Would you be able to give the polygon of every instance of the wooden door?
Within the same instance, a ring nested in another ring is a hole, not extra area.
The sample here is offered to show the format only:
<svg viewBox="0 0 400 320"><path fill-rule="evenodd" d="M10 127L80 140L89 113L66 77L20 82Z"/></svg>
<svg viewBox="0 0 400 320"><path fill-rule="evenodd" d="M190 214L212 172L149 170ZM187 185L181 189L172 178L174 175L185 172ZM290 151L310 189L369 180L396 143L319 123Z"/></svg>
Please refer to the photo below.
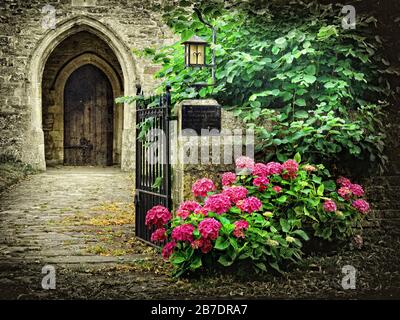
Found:
<svg viewBox="0 0 400 320"><path fill-rule="evenodd" d="M111 85L106 75L99 68L89 64L81 67L74 71L69 78L66 84L64 92L64 165L112 165L113 129L113 97Z"/></svg>

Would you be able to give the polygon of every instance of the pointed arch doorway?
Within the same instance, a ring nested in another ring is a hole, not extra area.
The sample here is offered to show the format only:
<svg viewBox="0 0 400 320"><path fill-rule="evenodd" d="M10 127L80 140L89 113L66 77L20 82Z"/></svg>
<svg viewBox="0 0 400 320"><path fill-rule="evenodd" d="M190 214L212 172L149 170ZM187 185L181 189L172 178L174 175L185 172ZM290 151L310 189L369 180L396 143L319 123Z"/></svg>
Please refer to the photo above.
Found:
<svg viewBox="0 0 400 320"><path fill-rule="evenodd" d="M91 165L113 165L113 124L114 120L113 99L113 94L111 85L106 75L98 68L90 64L86 64L75 70L70 76L65 86L64 93L64 165L82 166Z"/></svg>

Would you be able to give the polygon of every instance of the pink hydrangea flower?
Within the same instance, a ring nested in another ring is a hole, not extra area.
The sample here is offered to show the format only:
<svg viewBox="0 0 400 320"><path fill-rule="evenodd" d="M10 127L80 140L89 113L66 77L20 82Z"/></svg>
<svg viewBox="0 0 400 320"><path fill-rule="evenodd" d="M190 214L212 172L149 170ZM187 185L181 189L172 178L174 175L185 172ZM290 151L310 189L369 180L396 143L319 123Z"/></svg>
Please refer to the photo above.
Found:
<svg viewBox="0 0 400 320"><path fill-rule="evenodd" d="M346 200L349 200L351 198L352 194L351 190L347 187L343 187L339 188L338 192L339 196Z"/></svg>
<svg viewBox="0 0 400 320"><path fill-rule="evenodd" d="M196 214L201 214L205 216L209 215L208 214L208 210L202 207L200 207L194 210L195 215Z"/></svg>
<svg viewBox="0 0 400 320"><path fill-rule="evenodd" d="M253 172L251 173L255 176L258 176L263 177L267 176L269 172L267 165L262 163L256 163L254 166Z"/></svg>
<svg viewBox="0 0 400 320"><path fill-rule="evenodd" d="M216 188L212 180L207 178L203 178L198 180L193 184L192 189L192 193L193 193L195 197L206 197L208 192L211 192L216 190Z"/></svg>
<svg viewBox="0 0 400 320"><path fill-rule="evenodd" d="M259 187L260 192L261 191L265 190L267 185L269 184L269 180L268 178L264 176L259 176L261 177L256 177L253 181L253 185Z"/></svg>
<svg viewBox="0 0 400 320"><path fill-rule="evenodd" d="M168 260L171 255L172 255L173 251L176 246L176 242L172 241L170 242L169 242L163 247L162 251L162 255L165 260Z"/></svg>
<svg viewBox="0 0 400 320"><path fill-rule="evenodd" d="M225 186L231 186L232 184L236 182L236 178L237 178L235 173L231 172L227 172L222 175L222 185Z"/></svg>
<svg viewBox="0 0 400 320"><path fill-rule="evenodd" d="M244 231L248 229L249 225L249 224L247 221L243 220L239 220L234 223L235 227L234 232L233 230L233 235L238 238L244 238L245 236Z"/></svg>
<svg viewBox="0 0 400 320"><path fill-rule="evenodd" d="M307 164L305 165L303 165L302 169L308 172L313 172L317 170L315 166Z"/></svg>
<svg viewBox="0 0 400 320"><path fill-rule="evenodd" d="M273 186L272 188L275 192L280 193L282 191L282 187L278 186Z"/></svg>
<svg viewBox="0 0 400 320"><path fill-rule="evenodd" d="M177 210L177 216L181 217L185 220L190 214L196 210L196 209L201 207L199 203L195 201L189 200L181 203L181 204Z"/></svg>
<svg viewBox="0 0 400 320"><path fill-rule="evenodd" d="M221 214L227 212L231 207L232 205L230 199L227 195L223 194L216 194L208 197L205 202L204 208L209 211L216 212L214 213Z"/></svg>
<svg viewBox="0 0 400 320"><path fill-rule="evenodd" d="M203 253L205 254L211 251L213 247L212 244L211 240L207 239L203 239L203 240L202 244L200 248L202 252Z"/></svg>
<svg viewBox="0 0 400 320"><path fill-rule="evenodd" d="M243 200L239 200L236 205L240 210L248 213L252 213L261 209L262 208L262 204L260 200L257 198L253 196Z"/></svg>
<svg viewBox="0 0 400 320"><path fill-rule="evenodd" d="M226 188L222 191L222 194L226 195L229 198L232 203L236 203L238 201L243 199L247 197L248 191L245 187L239 186L235 186Z"/></svg>
<svg viewBox="0 0 400 320"><path fill-rule="evenodd" d="M220 222L213 218L206 218L200 222L198 226L198 229L201 235L204 239L214 240L218 237L219 231L222 226Z"/></svg>
<svg viewBox="0 0 400 320"><path fill-rule="evenodd" d="M173 240L178 241L183 241L192 242L193 240L193 232L195 228L192 224L184 224L179 226L178 226L173 229L172 232L171 236Z"/></svg>
<svg viewBox="0 0 400 320"><path fill-rule="evenodd" d="M179 207L179 209L183 210L187 210L191 212L194 212L197 208L201 207L199 203L196 201L191 200L187 200L187 201L182 202Z"/></svg>
<svg viewBox="0 0 400 320"><path fill-rule="evenodd" d="M324 203L323 207L326 212L335 212L337 209L336 203L332 200L326 200Z"/></svg>
<svg viewBox="0 0 400 320"><path fill-rule="evenodd" d="M368 202L364 201L366 200L359 199L352 202L352 206L357 209L357 210L363 214L366 214L369 210L370 208Z"/></svg>
<svg viewBox="0 0 400 320"><path fill-rule="evenodd" d="M297 175L297 174L299 166L297 162L294 160L290 159L286 161L285 161L282 166L285 171L286 171L283 176L284 179L289 179L287 178L294 179Z"/></svg>
<svg viewBox="0 0 400 320"><path fill-rule="evenodd" d="M167 239L166 230L165 228L159 228L152 233L151 237L151 241L154 242L162 242Z"/></svg>
<svg viewBox="0 0 400 320"><path fill-rule="evenodd" d="M267 175L271 175L275 174L280 175L283 169L283 166L279 163L275 162L270 162L266 164L267 170Z"/></svg>
<svg viewBox="0 0 400 320"><path fill-rule="evenodd" d="M240 169L249 169L251 172L254 168L255 164L254 160L249 157L243 156L241 156L237 158L235 162L237 168Z"/></svg>
<svg viewBox="0 0 400 320"><path fill-rule="evenodd" d="M199 239L195 240L194 240L191 245L193 249L199 249L205 254L211 251L213 247L212 244L211 240L202 238Z"/></svg>
<svg viewBox="0 0 400 320"><path fill-rule="evenodd" d="M351 181L349 179L342 176L343 177L339 177L336 181L338 185L339 184L342 187L349 187L351 183Z"/></svg>
<svg viewBox="0 0 400 320"><path fill-rule="evenodd" d="M158 228L160 228L167 224L172 218L172 215L168 209L163 206L159 205L152 207L148 212L147 212L145 220L145 225L149 227L154 226Z"/></svg>
<svg viewBox="0 0 400 320"><path fill-rule="evenodd" d="M364 195L364 191L361 185L357 184L350 184L348 188L350 189L350 190L355 196L360 197Z"/></svg>
<svg viewBox="0 0 400 320"><path fill-rule="evenodd" d="M176 213L176 216L180 217L184 220L186 220L190 214L190 211L186 210L178 209Z"/></svg>

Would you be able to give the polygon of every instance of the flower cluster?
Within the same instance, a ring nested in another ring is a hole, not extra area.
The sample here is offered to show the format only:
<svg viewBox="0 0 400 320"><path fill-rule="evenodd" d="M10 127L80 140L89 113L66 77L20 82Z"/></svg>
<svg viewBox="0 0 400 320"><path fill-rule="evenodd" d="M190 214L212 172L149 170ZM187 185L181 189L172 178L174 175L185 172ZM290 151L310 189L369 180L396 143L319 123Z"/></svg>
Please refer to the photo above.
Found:
<svg viewBox="0 0 400 320"><path fill-rule="evenodd" d="M253 181L253 185L259 187L257 188L261 191L264 191L269 183L269 179L267 177L263 176L258 176L260 177L256 177Z"/></svg>
<svg viewBox="0 0 400 320"><path fill-rule="evenodd" d="M316 167L312 165L306 164L307 165L303 165L302 168L304 170L308 172L312 172L317 171Z"/></svg>
<svg viewBox="0 0 400 320"><path fill-rule="evenodd" d="M269 173L268 166L266 164L260 163L256 163L252 172L252 173L254 176L265 177L270 174Z"/></svg>
<svg viewBox="0 0 400 320"><path fill-rule="evenodd" d="M160 228L164 226L171 220L172 216L172 215L168 209L163 206L159 205L152 207L148 212L147 212L145 220L145 225L149 227L154 226L158 228Z"/></svg>
<svg viewBox="0 0 400 320"><path fill-rule="evenodd" d="M368 202L362 199L358 199L352 202L352 206L357 209L357 210L363 214L366 214L369 210L370 208Z"/></svg>
<svg viewBox="0 0 400 320"><path fill-rule="evenodd" d="M200 207L194 210L195 215L196 214L200 214L206 216L208 215L208 210L203 207Z"/></svg>
<svg viewBox="0 0 400 320"><path fill-rule="evenodd" d="M196 210L201 208L201 206L198 202L190 200L186 201L185 201L182 203L181 204L177 210L177 216L179 216L183 218L185 220L191 213L196 211Z"/></svg>
<svg viewBox="0 0 400 320"><path fill-rule="evenodd" d="M235 227L234 232L233 230L233 235L238 238L244 238L245 236L244 231L248 229L249 225L249 224L247 221L243 220L239 220L234 223Z"/></svg>
<svg viewBox="0 0 400 320"><path fill-rule="evenodd" d="M151 241L154 242L162 242L166 240L167 238L166 229L164 228L160 228L158 229L152 233L151 237Z"/></svg>
<svg viewBox="0 0 400 320"><path fill-rule="evenodd" d="M345 200L349 200L350 199L352 194L351 190L347 187L342 187L338 189L338 193L340 197L341 197Z"/></svg>
<svg viewBox="0 0 400 320"><path fill-rule="evenodd" d="M216 190L216 188L213 181L211 179L205 178L203 178L198 180L193 184L192 189L192 193L193 193L195 197L206 197L208 193Z"/></svg>
<svg viewBox="0 0 400 320"><path fill-rule="evenodd" d="M351 182L349 179L342 176L343 177L341 177L336 180L337 184L341 186L342 187L350 187L348 186L352 183Z"/></svg>
<svg viewBox="0 0 400 320"><path fill-rule="evenodd" d="M191 224L184 224L176 227L172 230L172 234L171 236L173 240L178 241L183 241L192 242L193 240L193 233L195 229L195 227Z"/></svg>
<svg viewBox="0 0 400 320"><path fill-rule="evenodd" d="M222 175L222 185L225 186L230 186L235 183L237 178L235 173L231 172L227 172Z"/></svg>
<svg viewBox="0 0 400 320"><path fill-rule="evenodd" d="M241 186L232 186L234 187L229 187L224 189L222 192L222 194L226 195L230 200L233 204L235 204L240 200L242 200L247 197L248 191L245 187Z"/></svg>
<svg viewBox="0 0 400 320"><path fill-rule="evenodd" d="M267 170L267 175L279 175L283 171L283 167L282 164L275 162L270 162L266 164Z"/></svg>
<svg viewBox="0 0 400 320"><path fill-rule="evenodd" d="M176 246L176 242L174 241L170 241L172 242L169 242L163 247L162 252L162 257L166 260L168 260L172 254Z"/></svg>
<svg viewBox="0 0 400 320"><path fill-rule="evenodd" d="M218 236L219 230L220 230L222 226L220 222L213 218L206 218L200 222L198 226L198 231L199 229L200 234L204 239L215 240Z"/></svg>
<svg viewBox="0 0 400 320"><path fill-rule="evenodd" d="M229 197L227 195L223 194L216 194L210 196L206 199L204 207L206 210L214 212L218 214L222 214L228 211L231 207L231 201Z"/></svg>
<svg viewBox="0 0 400 320"><path fill-rule="evenodd" d="M200 249L202 253L206 254L207 253L211 251L213 247L210 239L202 238L194 240L191 244L191 247L194 249Z"/></svg>
<svg viewBox="0 0 400 320"><path fill-rule="evenodd" d="M238 201L236 205L241 211L249 213L254 213L252 212L259 211L262 207L262 202L257 198L253 196L249 197L239 201Z"/></svg>
<svg viewBox="0 0 400 320"><path fill-rule="evenodd" d="M348 201L349 200L354 196L355 197L361 197L365 194L364 190L361 185L357 184L353 184L349 179L344 177L340 177L336 182L340 185L340 187L338 191L339 196Z"/></svg>
<svg viewBox="0 0 400 320"><path fill-rule="evenodd" d="M283 170L286 172L283 174L283 178L286 179L292 179L296 178L299 167L298 163L295 160L289 159L282 164Z"/></svg>
<svg viewBox="0 0 400 320"><path fill-rule="evenodd" d="M362 187L358 184L350 184L349 188L352 193L356 196L358 197L362 197L364 195L364 191Z"/></svg>
<svg viewBox="0 0 400 320"><path fill-rule="evenodd" d="M337 209L336 203L332 200L330 199L325 201L323 207L326 212L335 212Z"/></svg>
<svg viewBox="0 0 400 320"><path fill-rule="evenodd" d="M237 170L238 169L247 169L251 171L254 169L255 164L254 160L249 157L243 156L239 157L238 157L235 162Z"/></svg>

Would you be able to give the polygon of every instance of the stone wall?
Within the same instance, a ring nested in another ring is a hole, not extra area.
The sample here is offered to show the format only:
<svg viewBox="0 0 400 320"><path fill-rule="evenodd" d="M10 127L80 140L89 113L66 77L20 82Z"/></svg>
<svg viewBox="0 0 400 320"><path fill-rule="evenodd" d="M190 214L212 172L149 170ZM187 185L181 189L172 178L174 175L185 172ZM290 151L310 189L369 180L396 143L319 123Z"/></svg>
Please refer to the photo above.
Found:
<svg viewBox="0 0 400 320"><path fill-rule="evenodd" d="M172 156L172 189L171 191L173 206L175 210L183 200L194 199L191 189L193 184L197 179L204 178L208 178L214 181L219 189L221 186L221 177L224 172L235 170L234 160L241 155L254 156L253 152L254 142L251 132L247 132L244 124L231 112L221 108L221 129L220 134L214 135L210 135L184 134L182 130L182 107L185 105L193 106L200 109L205 106L215 106L219 103L212 99L201 99L197 100L185 100L176 105L173 112L177 119L173 124L173 136L171 144Z"/></svg>
<svg viewBox="0 0 400 320"><path fill-rule="evenodd" d="M95 51L102 52L110 64L116 64L116 58L120 66L115 68L121 73L124 84L123 94L136 94L136 85L140 84L144 91L151 92L156 83L152 76L157 69L151 62L134 56L129 49L142 49L146 47L157 47L175 41L168 27L163 24L160 16L166 1L156 0L141 1L133 0L60 0L56 1L38 0L31 1L21 0L0 0L0 154L7 154L30 164L39 169L45 169L44 155L46 147L42 127L42 101L46 106L51 105L52 97L45 82L53 77L58 67L54 62L62 63L65 57L60 56L55 60L42 80L45 65L51 53L57 51L57 47L61 42L79 32L93 33L109 46L97 45L101 42L95 40L91 42ZM124 106L124 129L122 136L124 146L121 157L121 166L125 169L133 169L134 151L131 146L134 142L134 111L132 106ZM55 9L55 29L48 29L51 14L48 5ZM82 42L74 44L81 47ZM46 151L49 157L52 151Z"/></svg>

